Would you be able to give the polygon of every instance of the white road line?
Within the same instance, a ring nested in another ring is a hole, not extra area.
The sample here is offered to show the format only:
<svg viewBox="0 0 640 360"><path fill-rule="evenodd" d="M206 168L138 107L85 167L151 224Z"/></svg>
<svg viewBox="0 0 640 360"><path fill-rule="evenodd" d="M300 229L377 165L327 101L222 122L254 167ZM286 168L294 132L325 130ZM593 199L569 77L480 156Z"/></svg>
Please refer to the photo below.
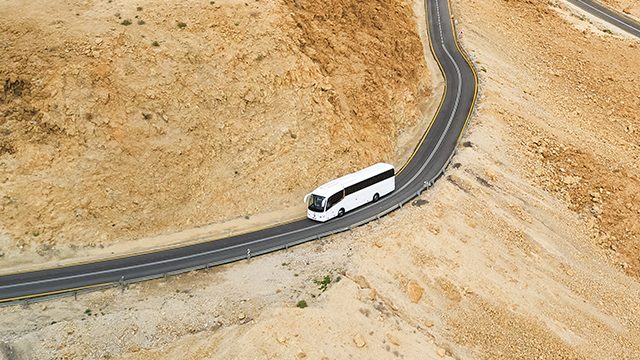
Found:
<svg viewBox="0 0 640 360"><path fill-rule="evenodd" d="M436 9L438 25L440 31L439 32L441 43L443 46L444 48L444 42L442 29L441 22L441 17L440 13L438 0L435 1L436 5Z"/></svg>
<svg viewBox="0 0 640 360"><path fill-rule="evenodd" d="M458 107L461 94L462 79L460 70L457 64L443 43L443 48L445 52L453 64L456 70L458 79L458 84L456 98L453 110L448 121L446 128L435 147L433 151L419 170L406 184L397 191L401 191L413 182L417 176L419 176L429 163L441 145L449 129L454 117L457 112ZM438 0L436 0L436 11L438 15L438 23L441 39L443 33L442 28Z"/></svg>
<svg viewBox="0 0 640 360"><path fill-rule="evenodd" d="M161 260L148 263L132 265L115 269L110 269L74 275L70 275L62 277L53 278L0 286L0 289L7 289L15 287L25 286L79 278L124 271L140 268L148 267L160 264L165 264L208 255L236 248L246 247L258 243L312 229L324 225L321 223L312 226L281 234L274 235L266 238L257 239L250 242L212 250L200 253L187 255L176 258ZM444 45L443 34L438 0L435 0L438 17L438 24L444 51L455 66L458 78L458 85L456 98L453 110L447 124L446 128L435 147L428 158L416 174L402 187L396 192L400 192L413 182L422 172L429 163L441 145L449 129L457 110L461 94L461 86L462 82L460 69L447 49ZM357 213L367 208L361 208L350 213L349 216Z"/></svg>
<svg viewBox="0 0 640 360"><path fill-rule="evenodd" d="M580 3L590 8L612 20L629 28L633 29L637 31L640 31L640 29L630 24L631 23L624 22L610 15L591 5L587 3L580 0L573 0Z"/></svg>
<svg viewBox="0 0 640 360"><path fill-rule="evenodd" d="M132 265L124 267L74 275L70 275L62 277L53 278L0 286L0 289L4 289L21 286L40 284L62 280L66 280L90 276L124 271L139 268L149 267L160 264L164 264L188 259L212 254L235 248L245 247L257 243L274 239L280 237L319 227L323 223L319 223L310 227L308 227L292 231L287 233L274 235L266 238L259 239L246 243L225 247L195 254L185 255L177 258L173 258L141 264Z"/></svg>

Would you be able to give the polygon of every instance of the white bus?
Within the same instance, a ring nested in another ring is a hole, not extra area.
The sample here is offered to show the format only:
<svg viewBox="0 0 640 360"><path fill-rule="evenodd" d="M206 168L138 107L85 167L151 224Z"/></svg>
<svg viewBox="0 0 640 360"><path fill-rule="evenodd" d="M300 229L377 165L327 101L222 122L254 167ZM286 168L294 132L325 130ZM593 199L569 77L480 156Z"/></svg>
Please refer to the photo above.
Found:
<svg viewBox="0 0 640 360"><path fill-rule="evenodd" d="M321 222L324 222L335 217L340 217L349 211L370 202L377 202L379 198L388 194L395 190L395 170L393 166L385 163L378 163L362 170L339 178L320 186L311 193L306 195L304 200L308 208L307 215L310 219Z"/></svg>

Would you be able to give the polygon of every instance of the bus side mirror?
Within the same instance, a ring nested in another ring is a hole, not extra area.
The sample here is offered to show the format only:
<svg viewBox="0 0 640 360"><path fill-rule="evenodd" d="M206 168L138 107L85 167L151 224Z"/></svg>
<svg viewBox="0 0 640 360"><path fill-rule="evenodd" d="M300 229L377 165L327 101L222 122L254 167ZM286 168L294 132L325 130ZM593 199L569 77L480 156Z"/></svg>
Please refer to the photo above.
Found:
<svg viewBox="0 0 640 360"><path fill-rule="evenodd" d="M309 204L310 196L311 198L311 193L310 193L304 196L304 203L308 205Z"/></svg>

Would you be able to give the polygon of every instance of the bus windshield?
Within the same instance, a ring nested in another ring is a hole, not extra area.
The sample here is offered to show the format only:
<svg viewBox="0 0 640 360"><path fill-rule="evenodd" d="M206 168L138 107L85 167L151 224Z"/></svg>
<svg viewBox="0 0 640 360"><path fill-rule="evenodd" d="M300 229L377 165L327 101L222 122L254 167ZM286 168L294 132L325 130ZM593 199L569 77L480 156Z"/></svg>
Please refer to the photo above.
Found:
<svg viewBox="0 0 640 360"><path fill-rule="evenodd" d="M315 212L323 212L324 208L323 203L325 199L325 197L320 196L313 194L309 197L309 200L308 209Z"/></svg>

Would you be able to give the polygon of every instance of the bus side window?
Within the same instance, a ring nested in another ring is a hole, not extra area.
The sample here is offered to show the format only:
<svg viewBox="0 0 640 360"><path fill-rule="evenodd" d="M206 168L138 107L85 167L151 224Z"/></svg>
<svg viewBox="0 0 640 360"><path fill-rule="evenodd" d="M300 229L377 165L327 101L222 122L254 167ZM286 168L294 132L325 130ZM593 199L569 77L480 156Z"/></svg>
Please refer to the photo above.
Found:
<svg viewBox="0 0 640 360"><path fill-rule="evenodd" d="M327 210L337 203L342 200L343 196L343 191L341 191L329 197L328 200L327 206Z"/></svg>

